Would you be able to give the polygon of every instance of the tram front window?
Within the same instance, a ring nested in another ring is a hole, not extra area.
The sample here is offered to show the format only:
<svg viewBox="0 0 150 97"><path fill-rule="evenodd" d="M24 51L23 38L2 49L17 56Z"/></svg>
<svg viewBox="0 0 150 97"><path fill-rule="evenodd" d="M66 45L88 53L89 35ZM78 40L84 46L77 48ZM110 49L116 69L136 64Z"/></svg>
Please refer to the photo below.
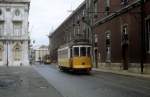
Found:
<svg viewBox="0 0 150 97"><path fill-rule="evenodd" d="M91 48L89 46L87 49L87 56L91 56Z"/></svg>
<svg viewBox="0 0 150 97"><path fill-rule="evenodd" d="M80 55L82 56L86 56L86 47L81 47L80 50Z"/></svg>
<svg viewBox="0 0 150 97"><path fill-rule="evenodd" d="M79 47L74 47L74 54L75 58L77 56L79 56Z"/></svg>

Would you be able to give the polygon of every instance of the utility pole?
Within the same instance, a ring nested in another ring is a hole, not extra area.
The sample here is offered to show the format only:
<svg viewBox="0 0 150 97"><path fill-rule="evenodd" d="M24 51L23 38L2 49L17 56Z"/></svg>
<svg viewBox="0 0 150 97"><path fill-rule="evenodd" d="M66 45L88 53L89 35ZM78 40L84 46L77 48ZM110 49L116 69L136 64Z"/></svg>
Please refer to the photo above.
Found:
<svg viewBox="0 0 150 97"><path fill-rule="evenodd" d="M141 5L141 65L140 63L141 67L141 73L143 73L144 69L144 60L146 56L146 54L145 49L146 51L145 46L145 35L144 22L144 15L145 17L144 8L144 0L142 0L140 1Z"/></svg>
<svg viewBox="0 0 150 97"><path fill-rule="evenodd" d="M86 0L86 15L83 20L84 23L87 24L87 30L89 34L90 35L89 40L92 45L92 60L96 67L99 67L97 66L96 57L98 56L95 56L95 52L94 49L95 45L95 41L94 38L95 34L93 30L93 23L94 21L93 20L95 12L94 11L94 1L92 0Z"/></svg>
<svg viewBox="0 0 150 97"><path fill-rule="evenodd" d="M94 50L94 38L93 25L93 13L89 13L92 12L93 12L93 0L86 0L86 15L87 13L85 23L88 25L87 30L88 28L88 33L90 33L89 36L90 34L90 38L89 39L91 43L92 45L92 57L93 63L95 63ZM90 40L90 39L91 39L92 40ZM97 67L97 66L96 65L96 67Z"/></svg>

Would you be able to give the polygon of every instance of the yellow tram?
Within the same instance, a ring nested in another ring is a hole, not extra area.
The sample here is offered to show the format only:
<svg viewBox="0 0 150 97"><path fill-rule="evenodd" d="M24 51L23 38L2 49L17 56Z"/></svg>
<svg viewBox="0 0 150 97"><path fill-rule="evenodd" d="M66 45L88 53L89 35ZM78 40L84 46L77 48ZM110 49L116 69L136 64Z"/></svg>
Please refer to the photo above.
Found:
<svg viewBox="0 0 150 97"><path fill-rule="evenodd" d="M51 59L49 55L47 55L43 57L43 60L44 64L51 64Z"/></svg>
<svg viewBox="0 0 150 97"><path fill-rule="evenodd" d="M58 49L58 66L60 70L66 70L81 71L81 70L84 71L89 72L91 70L92 66L92 61L91 57L92 53L92 46L89 44L85 44L81 43L83 44L76 44L63 46Z"/></svg>

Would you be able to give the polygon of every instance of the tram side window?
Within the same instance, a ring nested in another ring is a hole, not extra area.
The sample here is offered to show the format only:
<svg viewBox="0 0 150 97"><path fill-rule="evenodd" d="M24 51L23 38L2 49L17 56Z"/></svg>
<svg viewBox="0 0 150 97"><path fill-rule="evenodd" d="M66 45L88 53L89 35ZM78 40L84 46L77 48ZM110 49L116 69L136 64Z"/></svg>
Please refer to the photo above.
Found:
<svg viewBox="0 0 150 97"><path fill-rule="evenodd" d="M87 56L91 56L91 48L89 46L87 49Z"/></svg>
<svg viewBox="0 0 150 97"><path fill-rule="evenodd" d="M59 51L58 54L59 56L57 57L62 58L68 58L68 49L64 49L66 50Z"/></svg>
<svg viewBox="0 0 150 97"><path fill-rule="evenodd" d="M61 58L61 51L58 51L58 58Z"/></svg>
<svg viewBox="0 0 150 97"><path fill-rule="evenodd" d="M74 56L79 56L79 47L74 47Z"/></svg>
<svg viewBox="0 0 150 97"><path fill-rule="evenodd" d="M80 50L80 55L82 56L86 56L86 47L81 47Z"/></svg>
<svg viewBox="0 0 150 97"><path fill-rule="evenodd" d="M65 50L64 51L64 58L68 58L68 49L67 49Z"/></svg>

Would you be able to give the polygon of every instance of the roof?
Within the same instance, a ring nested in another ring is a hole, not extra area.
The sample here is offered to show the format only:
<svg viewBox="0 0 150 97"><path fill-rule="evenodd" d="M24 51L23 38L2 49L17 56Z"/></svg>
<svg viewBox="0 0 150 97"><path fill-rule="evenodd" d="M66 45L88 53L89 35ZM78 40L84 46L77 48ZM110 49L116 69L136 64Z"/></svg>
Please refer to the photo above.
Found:
<svg viewBox="0 0 150 97"><path fill-rule="evenodd" d="M20 3L29 3L31 1L29 0L0 0L0 2L6 2L13 3L15 2Z"/></svg>

